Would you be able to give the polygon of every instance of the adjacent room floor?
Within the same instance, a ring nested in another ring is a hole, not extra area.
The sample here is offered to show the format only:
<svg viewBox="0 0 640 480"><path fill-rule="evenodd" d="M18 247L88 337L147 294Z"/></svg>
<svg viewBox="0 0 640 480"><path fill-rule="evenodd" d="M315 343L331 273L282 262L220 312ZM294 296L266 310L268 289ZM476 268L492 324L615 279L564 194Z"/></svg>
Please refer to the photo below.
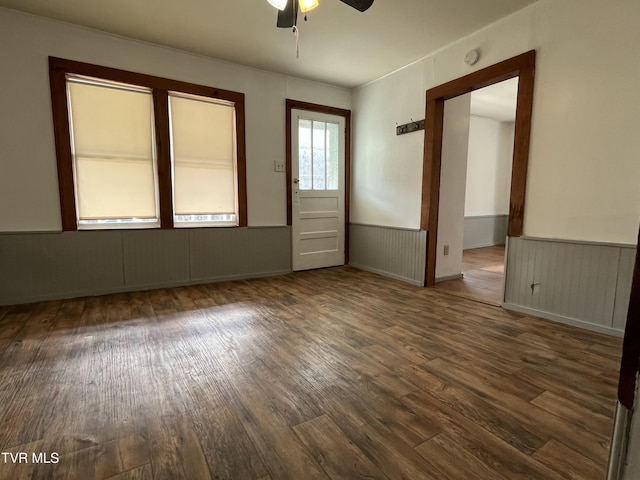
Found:
<svg viewBox="0 0 640 480"><path fill-rule="evenodd" d="M620 339L522 315L345 267L261 279L121 294L0 308L0 451L29 454L29 463L0 463L0 478L141 479L400 479L591 480L605 476L621 346ZM32 463L33 454L60 455L57 463Z"/></svg>
<svg viewBox="0 0 640 480"><path fill-rule="evenodd" d="M436 283L435 288L455 295L493 305L499 306L502 302L504 278L504 265L505 245L494 246L472 249L463 251L462 270L463 278Z"/></svg>

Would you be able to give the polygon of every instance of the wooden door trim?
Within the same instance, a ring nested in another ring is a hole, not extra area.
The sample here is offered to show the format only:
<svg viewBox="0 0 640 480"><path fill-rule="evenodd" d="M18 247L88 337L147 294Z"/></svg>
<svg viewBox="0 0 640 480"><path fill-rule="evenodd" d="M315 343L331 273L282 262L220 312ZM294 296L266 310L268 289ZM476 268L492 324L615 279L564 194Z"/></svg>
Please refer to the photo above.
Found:
<svg viewBox="0 0 640 480"><path fill-rule="evenodd" d="M637 376L640 371L640 233L639 231L638 239L631 291L624 337L618 388L618 396L619 402L629 410L633 410L636 388L636 382Z"/></svg>
<svg viewBox="0 0 640 480"><path fill-rule="evenodd" d="M344 117L345 121L345 183L344 187L345 201L345 217L344 234L345 245L344 260L345 266L349 261L349 230L350 208L350 181L351 175L350 171L351 149L351 110L317 104L290 99L286 99L286 130L285 134L286 148L285 166L286 180L287 208L287 225L291 227L293 218L292 211L292 154L291 150L292 142L291 132L292 118L292 110L296 109Z"/></svg>
<svg viewBox="0 0 640 480"><path fill-rule="evenodd" d="M508 232L509 236L517 237L522 235L524 213L532 112L535 69L535 49L431 89L426 92L425 130L421 216L421 229L427 230L427 250L425 272L425 286L435 285L435 272L437 248L437 238L444 107L444 101L514 77L519 77L515 125Z"/></svg>

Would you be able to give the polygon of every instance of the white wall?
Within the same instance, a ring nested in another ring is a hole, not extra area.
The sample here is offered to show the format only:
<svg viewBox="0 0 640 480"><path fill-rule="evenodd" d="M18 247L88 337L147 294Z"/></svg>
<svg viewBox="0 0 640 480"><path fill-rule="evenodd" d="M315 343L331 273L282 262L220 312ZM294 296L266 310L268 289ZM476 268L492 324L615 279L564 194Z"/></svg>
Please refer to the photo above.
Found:
<svg viewBox="0 0 640 480"><path fill-rule="evenodd" d="M354 96L354 170L356 178L352 195L353 221L364 223L419 228L421 183L418 179L422 170L423 143L421 133L395 137L394 124L424 117L425 90L432 87L532 49L537 49L536 81L524 232L530 236L635 244L640 212L640 136L637 131L640 124L640 90L637 86L640 70L638 59L640 3L635 0L604 2L597 0L540 1L400 71L358 89ZM465 53L472 48L480 49L481 59L473 68L463 63Z"/></svg>
<svg viewBox="0 0 640 480"><path fill-rule="evenodd" d="M48 56L55 56L221 88L245 93L248 202L248 225L282 225L286 223L286 194L284 173L274 172L274 160L285 158L285 97L344 108L351 108L351 92L345 89L283 76L78 27L0 8L0 122L0 231L59 231L61 227L48 73Z"/></svg>
<svg viewBox="0 0 640 480"><path fill-rule="evenodd" d="M438 224L436 270L435 274L436 280L449 278L461 274L464 230L465 192L469 140L471 94L468 94L446 101L444 107L442 156ZM449 247L447 256L443 253L445 245Z"/></svg>
<svg viewBox="0 0 640 480"><path fill-rule="evenodd" d="M510 184L513 153L514 127L514 122L502 122L488 118L472 115L470 119L469 130L469 150L467 166L467 174L464 215L468 217L473 216L498 215L508 215L509 209Z"/></svg>
<svg viewBox="0 0 640 480"><path fill-rule="evenodd" d="M425 114L425 70L422 64L416 64L354 92L354 102L353 137L351 222L397 227L417 228L420 214L420 196L422 168L423 131L396 136L396 126L424 118Z"/></svg>

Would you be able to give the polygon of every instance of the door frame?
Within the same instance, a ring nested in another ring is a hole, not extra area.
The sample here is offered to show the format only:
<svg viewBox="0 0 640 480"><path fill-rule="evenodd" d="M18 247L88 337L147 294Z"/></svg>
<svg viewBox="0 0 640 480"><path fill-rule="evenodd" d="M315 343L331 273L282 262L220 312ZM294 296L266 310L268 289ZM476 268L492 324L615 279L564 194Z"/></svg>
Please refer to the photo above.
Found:
<svg viewBox="0 0 640 480"><path fill-rule="evenodd" d="M640 230L639 232L631 289L621 358L618 391L618 399L620 403L626 407L629 411L633 410L635 397L637 376L640 371Z"/></svg>
<svg viewBox="0 0 640 480"><path fill-rule="evenodd" d="M440 184L444 106L444 101L515 77L519 77L516 112L509 211L508 236L517 237L522 236L524 213L534 87L535 65L535 49L430 89L426 93L425 129L421 213L421 229L427 231L427 245L424 286L435 286L435 275Z"/></svg>
<svg viewBox="0 0 640 480"><path fill-rule="evenodd" d="M621 479L628 455L630 432L634 416L639 414L633 412L636 399L637 380L640 369L640 232L639 230L632 280L620 365L617 396L618 401L614 418L614 423L609 454L608 471L608 479Z"/></svg>
<svg viewBox="0 0 640 480"><path fill-rule="evenodd" d="M351 110L317 104L290 99L286 99L286 130L285 134L286 148L285 166L286 182L287 208L287 225L292 227L292 154L291 150L292 144L292 137L291 133L292 121L292 110L296 109L301 110L344 117L345 121L345 175L344 196L345 200L344 211L345 215L344 236L344 264L347 265L349 260L349 237L350 205L350 184L351 130Z"/></svg>

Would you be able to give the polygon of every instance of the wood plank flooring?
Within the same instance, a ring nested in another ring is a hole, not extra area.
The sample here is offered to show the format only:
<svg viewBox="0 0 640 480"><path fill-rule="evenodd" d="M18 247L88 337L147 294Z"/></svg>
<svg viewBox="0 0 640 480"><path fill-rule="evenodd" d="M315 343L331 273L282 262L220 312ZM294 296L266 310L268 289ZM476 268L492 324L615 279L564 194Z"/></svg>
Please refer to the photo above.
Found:
<svg viewBox="0 0 640 480"><path fill-rule="evenodd" d="M445 281L436 284L436 289L458 296L497 306L501 305L502 301L504 278L504 267L505 245L494 246L471 249L463 251L462 270L463 278Z"/></svg>
<svg viewBox="0 0 640 480"><path fill-rule="evenodd" d="M0 308L0 451L29 454L28 464L0 460L0 479L289 479L465 479L526 480L604 479L612 424L621 340L509 312L346 267L267 278ZM33 454L59 455L58 463L33 463Z"/></svg>

